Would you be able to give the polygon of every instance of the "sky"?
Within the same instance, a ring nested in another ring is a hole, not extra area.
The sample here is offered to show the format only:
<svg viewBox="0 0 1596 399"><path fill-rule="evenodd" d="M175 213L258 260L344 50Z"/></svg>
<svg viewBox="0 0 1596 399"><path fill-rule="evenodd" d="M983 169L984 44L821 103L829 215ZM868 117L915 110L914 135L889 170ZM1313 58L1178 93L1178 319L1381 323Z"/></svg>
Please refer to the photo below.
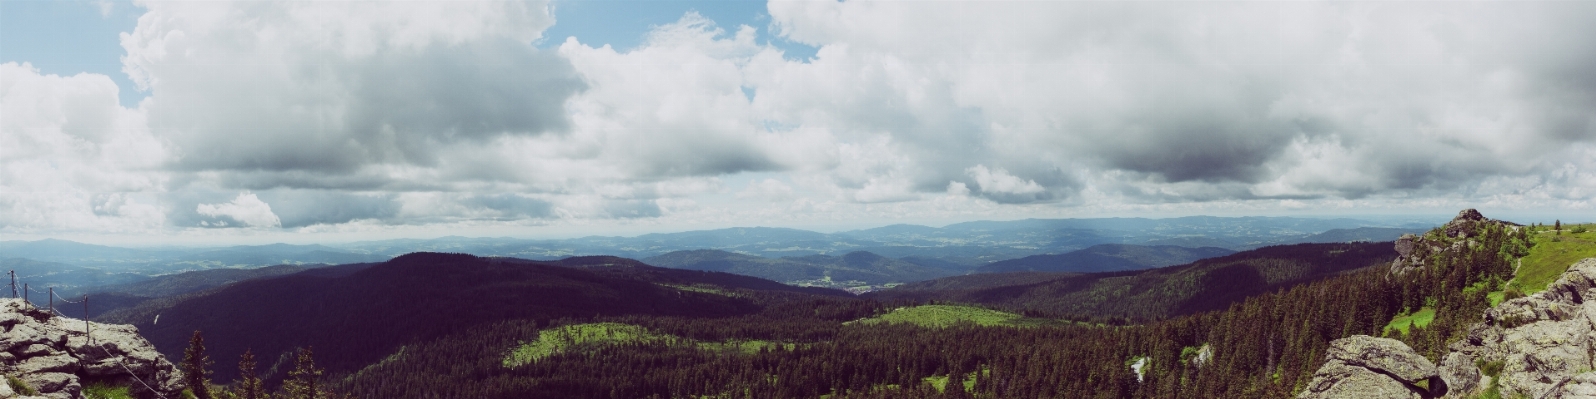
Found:
<svg viewBox="0 0 1596 399"><path fill-rule="evenodd" d="M960 221L1074 217L1450 215L1465 207L1517 221L1596 221L1596 2L1032 1L650 1L644 0L284 1L0 0L0 240L54 238L106 243L307 242L457 235L544 238L632 234L739 226L780 226L832 231L901 223L941 225Z"/></svg>

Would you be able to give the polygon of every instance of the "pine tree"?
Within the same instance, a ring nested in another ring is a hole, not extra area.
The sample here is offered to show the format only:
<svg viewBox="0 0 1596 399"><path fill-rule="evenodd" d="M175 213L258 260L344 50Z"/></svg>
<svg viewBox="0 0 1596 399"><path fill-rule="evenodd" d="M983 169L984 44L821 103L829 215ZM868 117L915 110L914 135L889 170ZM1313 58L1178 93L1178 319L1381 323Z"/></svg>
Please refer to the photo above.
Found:
<svg viewBox="0 0 1596 399"><path fill-rule="evenodd" d="M284 382L283 387L288 399L317 399L319 395L318 379L323 374L324 370L317 368L314 362L312 349L308 347L299 351L295 364L295 369L289 372L289 379Z"/></svg>
<svg viewBox="0 0 1596 399"><path fill-rule="evenodd" d="M1561 225L1560 220L1555 220L1554 223L1554 229L1556 232L1556 234L1560 235L1561 233Z"/></svg>
<svg viewBox="0 0 1596 399"><path fill-rule="evenodd" d="M239 363L239 367L241 379L236 390L236 395L242 399L266 399L263 390L262 382L257 375L255 371L257 364L251 350L246 349L246 352L242 355Z"/></svg>
<svg viewBox="0 0 1596 399"><path fill-rule="evenodd" d="M205 348L201 332L197 330L192 335L188 348L185 349L183 362L181 367L184 375L184 381L196 399L212 399L208 388L208 376L211 372L206 369L211 363L205 353Z"/></svg>

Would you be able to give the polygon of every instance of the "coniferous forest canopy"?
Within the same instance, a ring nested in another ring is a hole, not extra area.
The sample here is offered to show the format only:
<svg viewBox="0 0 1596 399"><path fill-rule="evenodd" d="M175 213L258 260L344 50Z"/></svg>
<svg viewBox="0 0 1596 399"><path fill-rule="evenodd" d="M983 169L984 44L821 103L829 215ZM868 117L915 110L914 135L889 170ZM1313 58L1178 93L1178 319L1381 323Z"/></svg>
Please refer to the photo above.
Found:
<svg viewBox="0 0 1596 399"><path fill-rule="evenodd" d="M1397 338L1435 362L1492 303L1522 295L1527 282L1515 280L1515 262L1543 243L1562 245L1561 230L1492 222L1467 224L1463 234L1439 228L1422 235L1427 244L1411 251L1423 264L1404 273L1393 272L1394 243L1297 244L1267 247L1165 268L1093 274L1033 272L971 275L913 284L860 296L824 288L799 288L727 273L659 268L621 257L584 257L543 261L418 252L385 262L322 268L285 276L260 278L108 313L101 320L134 324L171 359L182 359L200 330L210 357L210 390L225 397L256 377L267 390L306 392L306 375L316 376L318 392L367 398L676 397L776 398L1065 397L1291 397L1302 390L1323 361L1330 340L1359 334ZM248 351L259 367L243 375L234 362ZM322 375L301 371L306 360Z"/></svg>

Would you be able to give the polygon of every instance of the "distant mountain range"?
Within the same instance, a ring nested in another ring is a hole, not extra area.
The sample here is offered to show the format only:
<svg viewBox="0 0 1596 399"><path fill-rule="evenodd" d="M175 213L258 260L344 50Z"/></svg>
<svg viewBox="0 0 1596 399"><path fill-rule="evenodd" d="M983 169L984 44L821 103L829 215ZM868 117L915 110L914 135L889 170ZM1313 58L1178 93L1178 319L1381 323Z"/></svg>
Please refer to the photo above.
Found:
<svg viewBox="0 0 1596 399"><path fill-rule="evenodd" d="M757 277L795 284L834 287L844 287L918 281L961 274L964 270L952 270L923 265L903 260L889 258L865 251L852 252L839 257L826 255L811 255L799 257L786 257L773 259L718 250L691 250L673 252L658 256L642 259L647 264L671 268L724 272Z"/></svg>
<svg viewBox="0 0 1596 399"><path fill-rule="evenodd" d="M1106 272L1147 269L1188 263L1202 259L1227 255L1237 252L1229 249L1213 247L1190 248L1171 245L1160 245L1152 246L1121 244L1101 244L1084 249L1056 255L1034 255L1021 258L993 262L975 270L981 273L995 273L1029 271L1052 272Z"/></svg>
<svg viewBox="0 0 1596 399"><path fill-rule="evenodd" d="M1061 254L1102 244L1171 245L1191 248L1208 247L1242 250L1272 245L1312 242L1392 241L1404 233L1422 232L1433 226L1414 224L1393 225L1365 220L1276 217L1220 217L1198 216L1166 219L1126 218L1072 219L1032 219L1012 221L983 221L960 223L939 228L914 225L897 225L828 234L787 228L749 227L643 235L635 237L588 237L558 240L450 237L431 239L402 239L322 245L279 244L217 248L124 248L50 239L35 241L0 241L0 259L19 258L97 268L116 268L148 274L201 269L291 265L378 262L411 252L427 251L546 260L588 255L607 255L643 259L678 251L710 249L774 259L815 255L839 256L861 251L896 259L910 257L945 266L975 267L998 261L1036 255Z"/></svg>

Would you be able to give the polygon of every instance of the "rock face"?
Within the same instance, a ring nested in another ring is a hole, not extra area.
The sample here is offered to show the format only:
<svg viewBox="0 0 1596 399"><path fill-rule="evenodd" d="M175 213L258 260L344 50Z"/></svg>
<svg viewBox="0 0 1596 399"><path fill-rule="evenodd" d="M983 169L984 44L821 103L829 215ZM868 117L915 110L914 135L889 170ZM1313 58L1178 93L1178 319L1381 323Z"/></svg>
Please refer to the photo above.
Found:
<svg viewBox="0 0 1596 399"><path fill-rule="evenodd" d="M141 397L176 397L182 387L181 373L130 325L101 324L51 315L48 311L30 306L20 299L0 299L0 360L0 374L18 378L46 398L81 398L82 387L87 383L98 382L131 387L135 395ZM18 394L5 387L0 389L0 397L10 397ZM144 383L154 390L145 389Z"/></svg>
<svg viewBox="0 0 1596 399"><path fill-rule="evenodd" d="M1428 259L1439 253L1464 250L1474 243L1471 237L1477 233L1482 225L1499 224L1517 228L1517 224L1486 218L1475 209L1464 209L1452 220L1442 227L1445 238L1405 234L1396 241L1395 248L1399 255L1390 268L1392 274L1400 275L1425 266Z"/></svg>
<svg viewBox="0 0 1596 399"><path fill-rule="evenodd" d="M1478 396L1494 386L1501 397L1554 398L1596 398L1596 302L1587 302L1585 298L1596 298L1596 258L1578 261L1544 291L1527 297L1509 300L1485 311L1484 322L1471 326L1467 337L1452 344L1438 368L1396 340L1359 336L1334 340L1324 363L1300 398L1466 398Z"/></svg>
<svg viewBox="0 0 1596 399"><path fill-rule="evenodd" d="M1587 303L1584 299L1596 297L1596 259L1585 259L1576 263L1544 291L1527 297L1509 300L1485 312L1485 322L1472 326L1467 337L1449 346L1450 352L1443 362L1443 378L1455 382L1457 398L1488 387L1494 378L1478 366L1487 365L1492 371L1502 397L1523 396L1535 398L1591 397L1596 391L1596 342L1596 303Z"/></svg>
<svg viewBox="0 0 1596 399"><path fill-rule="evenodd" d="M1398 340L1359 335L1332 341L1326 357L1326 363L1315 374L1308 386L1298 398L1431 398L1444 394L1445 388L1435 365Z"/></svg>
<svg viewBox="0 0 1596 399"><path fill-rule="evenodd" d="M1491 221L1476 210L1471 208L1461 211L1454 219L1444 226L1444 231L1448 237L1466 238L1468 234L1475 231L1476 224Z"/></svg>

